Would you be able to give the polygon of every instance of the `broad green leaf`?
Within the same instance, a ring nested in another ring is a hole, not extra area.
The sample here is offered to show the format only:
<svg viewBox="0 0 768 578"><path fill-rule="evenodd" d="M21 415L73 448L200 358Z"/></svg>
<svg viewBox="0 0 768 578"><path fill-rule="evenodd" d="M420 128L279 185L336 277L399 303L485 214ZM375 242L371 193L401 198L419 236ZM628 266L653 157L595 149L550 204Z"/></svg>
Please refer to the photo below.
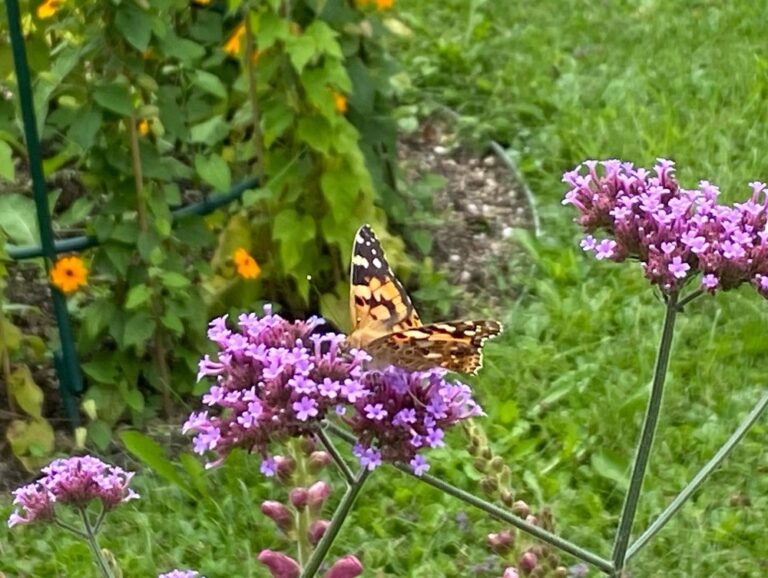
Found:
<svg viewBox="0 0 768 578"><path fill-rule="evenodd" d="M359 179L343 164L337 164L336 167L327 169L323 174L321 178L321 188L336 221L341 222L349 212L349 207L353 205L360 189Z"/></svg>
<svg viewBox="0 0 768 578"><path fill-rule="evenodd" d="M11 372L8 385L10 394L22 410L28 415L34 418L42 419L42 406L44 398L44 394L42 390L35 382L30 369L27 365L20 365Z"/></svg>
<svg viewBox="0 0 768 578"><path fill-rule="evenodd" d="M133 3L129 2L124 2L118 7L115 19L115 26L129 43L141 52L145 52L150 42L152 31L152 17Z"/></svg>
<svg viewBox="0 0 768 578"><path fill-rule="evenodd" d="M292 37L286 44L286 50L293 66L300 75L307 64L318 52L314 39L306 34L298 37Z"/></svg>
<svg viewBox="0 0 768 578"><path fill-rule="evenodd" d="M257 20L256 33L256 44L262 51L268 49L279 40L283 40L290 37L290 31L287 19L283 18L274 11L267 11L260 14Z"/></svg>
<svg viewBox="0 0 768 578"><path fill-rule="evenodd" d="M222 99L227 98L227 89L219 77L209 72L202 70L196 70L193 80L193 84L208 93Z"/></svg>
<svg viewBox="0 0 768 578"><path fill-rule="evenodd" d="M188 287L190 284L190 279L185 275L171 271L165 271L160 274L160 279L163 285L171 289L178 289Z"/></svg>
<svg viewBox="0 0 768 578"><path fill-rule="evenodd" d="M69 128L67 133L67 137L84 151L88 151L94 143L102 123L102 115L100 111L94 110L80 112L77 119Z"/></svg>
<svg viewBox="0 0 768 578"><path fill-rule="evenodd" d="M314 116L301 118L298 125L297 134L298 138L317 151L328 154L332 143L332 131L328 122L323 117Z"/></svg>
<svg viewBox="0 0 768 578"><path fill-rule="evenodd" d="M88 437L96 446L98 448L103 451L109 446L112 438L112 432L108 423L102 420L95 420L88 424Z"/></svg>
<svg viewBox="0 0 768 578"><path fill-rule="evenodd" d="M55 435L52 427L48 421L41 419L27 422L20 420L12 420L6 431L6 438L10 443L12 453L24 464L25 468L31 472L35 472L48 460L55 446Z"/></svg>
<svg viewBox="0 0 768 578"><path fill-rule="evenodd" d="M147 340L154 334L156 323L146 311L139 311L129 318L125 325L124 332L123 343L125 347L134 346L138 347L144 345Z"/></svg>
<svg viewBox="0 0 768 578"><path fill-rule="evenodd" d="M96 87L92 94L96 103L105 109L122 116L130 116L133 112L133 104L127 86L113 83Z"/></svg>
<svg viewBox="0 0 768 578"><path fill-rule="evenodd" d="M15 181L15 168L13 160L11 147L4 141L0 140L0 178L2 178L11 181Z"/></svg>
<svg viewBox="0 0 768 578"><path fill-rule="evenodd" d="M5 193L0 196L0 227L11 241L20 245L30 245L39 244L39 236L35 204L33 200L25 196L13 193Z"/></svg>
<svg viewBox="0 0 768 578"><path fill-rule="evenodd" d="M280 253L283 269L290 272L301 262L304 244L314 239L316 234L316 227L314 219L308 215L299 215L294 209L288 209L278 213L274 220L273 227L273 238L280 241Z"/></svg>
<svg viewBox="0 0 768 578"><path fill-rule="evenodd" d="M167 458L165 450L156 442L144 434L134 431L125 431L120 434L120 438L128 451L145 464L151 468L154 472L175 485L192 499L198 499L189 483L181 477L173 463Z"/></svg>
<svg viewBox="0 0 768 578"><path fill-rule="evenodd" d="M209 155L196 155L195 160L195 168L198 174L203 181L211 186L215 191L224 192L230 189L231 183L231 173L228 164L217 154L213 153Z"/></svg>
<svg viewBox="0 0 768 578"><path fill-rule="evenodd" d="M130 310L134 309L148 302L152 295L152 291L146 284L140 284L132 287L129 291L124 305L125 309Z"/></svg>
<svg viewBox="0 0 768 578"><path fill-rule="evenodd" d="M193 486L201 496L208 497L209 493L205 475L206 469L194 455L187 453L182 453L179 457L179 461L191 480Z"/></svg>
<svg viewBox="0 0 768 578"><path fill-rule="evenodd" d="M261 121L263 137L265 146L269 147L291 127L295 119L294 112L283 99L274 99L265 106L262 112L262 121Z"/></svg>
<svg viewBox="0 0 768 578"><path fill-rule="evenodd" d="M342 50L337 39L338 33L333 30L327 23L320 20L316 20L308 26L303 35L313 39L318 52L340 59L342 58Z"/></svg>
<svg viewBox="0 0 768 578"><path fill-rule="evenodd" d="M133 410L137 412L142 412L145 406L144 397L138 389L134 387L130 387L121 392L126 404Z"/></svg>
<svg viewBox="0 0 768 578"><path fill-rule="evenodd" d="M229 125L220 114L190 128L190 139L192 143L204 143L212 146L224 139L229 134L230 130Z"/></svg>
<svg viewBox="0 0 768 578"><path fill-rule="evenodd" d="M83 372L90 378L98 383L109 384L115 384L118 380L119 369L111 359L106 358L90 361L82 364Z"/></svg>
<svg viewBox="0 0 768 578"><path fill-rule="evenodd" d="M5 349L9 352L17 351L21 344L22 334L20 329L13 324L10 320L3 316L4 317L0 317L0 321L3 325L3 331L0 336L4 338L4 340L0 340L0 354Z"/></svg>

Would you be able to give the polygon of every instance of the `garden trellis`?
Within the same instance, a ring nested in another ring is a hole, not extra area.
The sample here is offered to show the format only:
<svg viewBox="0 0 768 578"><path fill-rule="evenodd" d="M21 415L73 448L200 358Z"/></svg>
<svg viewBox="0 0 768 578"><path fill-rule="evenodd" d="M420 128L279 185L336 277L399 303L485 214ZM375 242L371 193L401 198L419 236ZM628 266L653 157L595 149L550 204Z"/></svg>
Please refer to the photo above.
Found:
<svg viewBox="0 0 768 578"><path fill-rule="evenodd" d="M621 516L613 551L609 557L588 551L571 542L535 526L510 512L428 474L421 475L418 479L472 506L480 509L495 519L508 523L556 547L612 576L619 576L630 559L665 525L719 465L758 419L768 404L768 393L764 394L722 447L657 518L634 542L630 541L632 528L660 412L667 366L671 350L675 323L678 315L694 293L680 299L676 293L667 298L666 312L651 392L626 498ZM41 239L40 247L13 247L8 253L15 259L43 257L48 268L58 253L87 249L97 242L95 238L85 237L54 242L42 166L42 159L33 106L31 84L20 23L18 0L5 0L17 76L17 83ZM62 350L55 353L56 367L60 382L61 394L70 417L76 419L75 396L82 392L83 386L65 301L61 294L51 291ZM335 514L328 531L306 567L304 576L308 578L316 572L362 487L366 474L353 475L323 430L319 430L318 435L336 460L348 483L348 489ZM229 192L192 206L185 207L174 212L176 218L192 213L203 214L240 197L245 190L254 186L256 181L249 181L234 188ZM356 441L347 432L335 426L328 426L327 431L350 443Z"/></svg>

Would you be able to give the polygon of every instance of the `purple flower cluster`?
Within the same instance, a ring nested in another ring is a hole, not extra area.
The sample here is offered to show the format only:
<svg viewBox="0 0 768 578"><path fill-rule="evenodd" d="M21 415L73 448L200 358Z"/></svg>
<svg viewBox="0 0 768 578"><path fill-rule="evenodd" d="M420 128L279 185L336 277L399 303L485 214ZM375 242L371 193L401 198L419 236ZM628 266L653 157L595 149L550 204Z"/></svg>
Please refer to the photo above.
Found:
<svg viewBox="0 0 768 578"><path fill-rule="evenodd" d="M369 371L363 377L362 382L368 394L354 401L355 414L344 419L360 440L353 450L362 466L372 470L383 462L409 463L417 476L429 470L429 465L420 451L443 446L445 430L459 421L484 414L480 406L473 400L470 388L463 383L450 383L445 380L446 370L438 368L420 372L409 372L393 366L381 371Z"/></svg>
<svg viewBox="0 0 768 578"><path fill-rule="evenodd" d="M178 570L176 569L164 574L160 574L157 578L205 578L195 571L187 570Z"/></svg>
<svg viewBox="0 0 768 578"><path fill-rule="evenodd" d="M646 277L668 294L676 292L692 277L701 273L701 288L709 292L732 289L744 282L751 282L762 296L768 297L768 198L765 192L766 184L751 182L752 196L746 202L727 205L718 203L719 188L706 181L701 181L698 189L683 190L675 179L673 162L660 159L652 172L617 160L589 161L564 174L563 180L570 188L562 203L575 206L580 213L577 220L588 234L580 245L584 250L594 253L598 260L609 259L617 262L634 257L641 261ZM592 234L601 231L608 235L598 240Z"/></svg>
<svg viewBox="0 0 768 578"><path fill-rule="evenodd" d="M421 449L442 446L445 428L463 419L483 414L466 385L446 382L444 370L410 373L393 367L383 371L365 370L363 365L371 359L364 351L342 347L345 337L337 334L312 335L313 329L322 321L316 318L305 321L290 322L276 315L266 306L264 316L240 315L236 330L228 328L226 316L211 322L208 337L220 348L215 360L207 356L201 361L198 379L212 375L217 381L203 398L203 403L213 409L191 414L183 430L195 432L194 449L198 454L213 453L218 464L233 448L239 447L263 455L262 473L276 475L279 463L268 454L270 443L292 437L310 435L329 411L343 416L361 440L354 452L363 466L372 469L384 461L409 462L418 475L429 468L424 457L416 455Z"/></svg>
<svg viewBox="0 0 768 578"><path fill-rule="evenodd" d="M98 459L90 456L55 460L42 470L43 477L14 491L14 504L18 507L8 520L9 527L19 524L28 524L35 521L54 519L54 505L62 504L85 508L91 500L99 500L105 510L110 510L122 503L140 497L128 487L134 474L104 463Z"/></svg>

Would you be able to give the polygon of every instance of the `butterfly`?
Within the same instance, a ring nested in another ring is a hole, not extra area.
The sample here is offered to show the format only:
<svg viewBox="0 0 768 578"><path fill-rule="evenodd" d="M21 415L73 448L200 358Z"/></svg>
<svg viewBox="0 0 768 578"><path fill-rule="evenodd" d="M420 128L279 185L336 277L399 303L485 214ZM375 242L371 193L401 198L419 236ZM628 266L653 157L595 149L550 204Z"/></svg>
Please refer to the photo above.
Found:
<svg viewBox="0 0 768 578"><path fill-rule="evenodd" d="M371 356L376 367L394 365L412 371L440 367L460 373L476 373L482 365L482 348L485 341L501 333L502 324L492 320L442 322L424 325L404 287L394 274L386 259L380 243L368 224L358 230L354 241L351 264L350 312L354 330L347 336L347 345L365 350Z"/></svg>

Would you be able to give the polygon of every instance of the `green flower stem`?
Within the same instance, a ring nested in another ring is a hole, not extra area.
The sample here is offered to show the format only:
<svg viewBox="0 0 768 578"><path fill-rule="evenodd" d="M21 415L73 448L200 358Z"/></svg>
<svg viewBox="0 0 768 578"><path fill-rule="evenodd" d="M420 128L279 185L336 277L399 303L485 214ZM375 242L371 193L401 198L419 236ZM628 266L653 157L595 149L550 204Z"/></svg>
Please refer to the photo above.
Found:
<svg viewBox="0 0 768 578"><path fill-rule="evenodd" d="M296 528L297 556L299 564L303 566L311 556L312 550L312 545L309 540L309 530L311 523L309 507L305 507L301 509L297 509L295 519ZM293 441L294 457L296 464L295 481L298 487L308 487L311 481L308 475L307 468L307 458L302 447L303 439L300 438Z"/></svg>
<svg viewBox="0 0 768 578"><path fill-rule="evenodd" d="M625 565L627 549L651 450L661 407L664 387L673 338L676 316L679 311L677 294L673 293L668 299L666 305L666 312L653 380L651 393L637 450L628 490L622 510L612 556L615 576L620 575Z"/></svg>
<svg viewBox="0 0 768 578"><path fill-rule="evenodd" d="M86 539L94 557L105 578L115 578L113 573L107 562L104 558L97 541L96 534L91 524L86 511L80 507L79 512L85 528Z"/></svg>
<svg viewBox="0 0 768 578"><path fill-rule="evenodd" d="M318 429L317 435L328 453L329 453L339 469L342 473L348 485L354 483L355 478L353 473L327 434L323 429Z"/></svg>
<svg viewBox="0 0 768 578"><path fill-rule="evenodd" d="M88 536L87 533L58 519L59 518L54 518L54 523L58 526L70 532L83 539L87 540Z"/></svg>
<svg viewBox="0 0 768 578"><path fill-rule="evenodd" d="M651 525L628 549L626 559L628 560L633 556L649 541L656 535L677 512L682 506L701 486L707 478L725 459L761 416L768 406L768 392L766 392L727 441L712 458L696 475Z"/></svg>
<svg viewBox="0 0 768 578"><path fill-rule="evenodd" d="M348 487L335 512L328 527L302 572L301 578L314 578L332 545L351 509L370 472L364 468L357 476L352 484Z"/></svg>
<svg viewBox="0 0 768 578"><path fill-rule="evenodd" d="M398 465L398 469L407 474L485 512L494 518L509 524L531 535L540 540L564 551L583 561L592 565L606 573L610 573L614 570L612 563L573 543L528 522L505 509L428 474L416 476L408 466ZM355 443L355 438L350 433L330 423L326 426L333 434L350 443Z"/></svg>

